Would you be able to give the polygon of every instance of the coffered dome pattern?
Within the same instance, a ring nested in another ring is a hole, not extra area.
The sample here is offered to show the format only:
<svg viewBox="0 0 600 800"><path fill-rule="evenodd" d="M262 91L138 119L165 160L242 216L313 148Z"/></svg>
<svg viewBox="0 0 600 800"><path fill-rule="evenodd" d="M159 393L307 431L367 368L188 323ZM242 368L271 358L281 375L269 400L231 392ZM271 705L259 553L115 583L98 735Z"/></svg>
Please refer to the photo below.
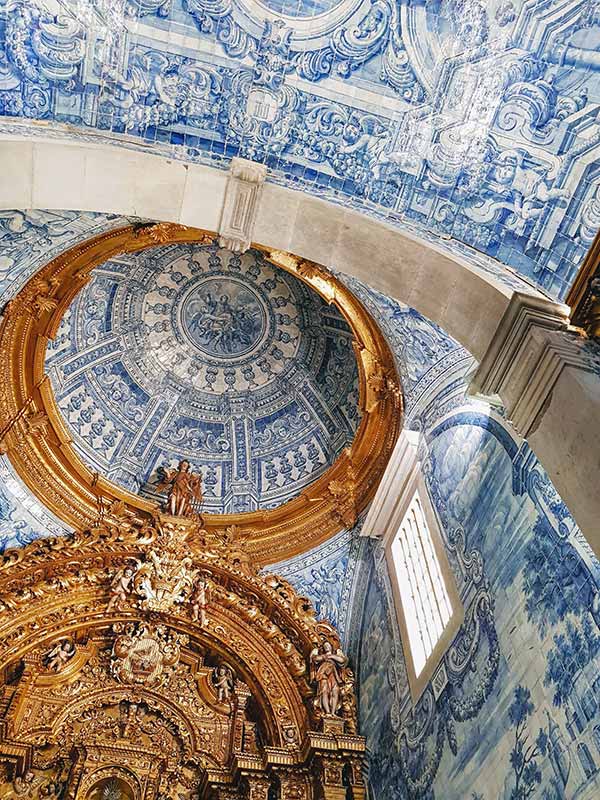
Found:
<svg viewBox="0 0 600 800"><path fill-rule="evenodd" d="M324 472L352 439L360 421L358 405L358 371L352 347L352 332L338 310L293 276L268 263L257 250L238 256L214 246L174 244L114 258L95 270L93 281L76 297L48 350L46 363L60 409L72 433L74 446L87 465L124 487L155 500L160 468L173 467L183 457L202 472L207 513L241 512L277 506L290 499Z"/></svg>

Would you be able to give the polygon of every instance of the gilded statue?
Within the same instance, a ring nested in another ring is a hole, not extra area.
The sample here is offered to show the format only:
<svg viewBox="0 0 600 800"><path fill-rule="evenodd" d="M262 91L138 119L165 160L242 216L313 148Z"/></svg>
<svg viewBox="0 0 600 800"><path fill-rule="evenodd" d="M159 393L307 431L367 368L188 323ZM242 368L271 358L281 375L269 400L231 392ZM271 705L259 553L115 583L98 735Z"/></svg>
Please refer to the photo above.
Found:
<svg viewBox="0 0 600 800"><path fill-rule="evenodd" d="M59 641L43 656L43 662L46 667L58 673L66 663L75 655L76 647L72 639L68 638Z"/></svg>
<svg viewBox="0 0 600 800"><path fill-rule="evenodd" d="M330 642L326 640L321 647L313 650L310 657L311 679L317 686L317 703L325 715L337 715L340 705L340 688L344 683L344 676L343 669L348 662L341 649L334 651Z"/></svg>
<svg viewBox="0 0 600 800"><path fill-rule="evenodd" d="M205 627L208 621L206 613L206 608L208 604L210 592L210 583L204 578L199 578L195 584L190 599L192 620L199 623L201 627Z"/></svg>
<svg viewBox="0 0 600 800"><path fill-rule="evenodd" d="M117 572L110 585L110 599L107 608L107 614L114 610L121 611L133 589L133 582L135 570L132 566L127 566Z"/></svg>
<svg viewBox="0 0 600 800"><path fill-rule="evenodd" d="M202 475L191 472L191 466L189 461L181 460L176 470L167 470L161 467L161 481L156 487L158 491L167 491L167 499L163 510L174 516L193 517L197 515L194 507L202 503L203 498L201 481Z"/></svg>
<svg viewBox="0 0 600 800"><path fill-rule="evenodd" d="M213 681L215 689L216 689L219 702L228 702L230 699L234 689L234 675L232 670L227 664L221 664L219 667L215 668L213 676Z"/></svg>

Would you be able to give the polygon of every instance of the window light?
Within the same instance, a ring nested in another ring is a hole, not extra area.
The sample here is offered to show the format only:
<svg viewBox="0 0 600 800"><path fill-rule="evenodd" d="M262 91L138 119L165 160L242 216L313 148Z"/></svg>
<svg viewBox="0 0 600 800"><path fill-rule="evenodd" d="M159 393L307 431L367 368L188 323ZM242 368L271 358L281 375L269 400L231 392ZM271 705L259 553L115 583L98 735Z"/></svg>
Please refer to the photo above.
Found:
<svg viewBox="0 0 600 800"><path fill-rule="evenodd" d="M452 608L430 532L418 494L416 492L392 542L391 550L412 656L416 676L420 675L429 657L433 652L452 616Z"/></svg>

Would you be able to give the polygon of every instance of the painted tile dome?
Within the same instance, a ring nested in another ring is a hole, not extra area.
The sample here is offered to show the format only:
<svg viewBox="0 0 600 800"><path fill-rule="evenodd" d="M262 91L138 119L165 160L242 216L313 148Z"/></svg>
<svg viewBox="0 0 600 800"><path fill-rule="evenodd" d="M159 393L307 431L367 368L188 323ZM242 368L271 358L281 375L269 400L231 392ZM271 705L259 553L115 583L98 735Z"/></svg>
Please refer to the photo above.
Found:
<svg viewBox="0 0 600 800"><path fill-rule="evenodd" d="M358 405L358 373L352 345L352 332L341 314L297 278L268 263L260 252L252 250L240 256L214 246L174 244L114 258L95 270L94 278L74 300L47 352L47 367L59 406L73 436L73 445L88 465L128 489L156 500L160 471L185 458L203 474L204 510L210 513L240 512L275 507L290 499L324 472L352 439L360 421Z"/></svg>

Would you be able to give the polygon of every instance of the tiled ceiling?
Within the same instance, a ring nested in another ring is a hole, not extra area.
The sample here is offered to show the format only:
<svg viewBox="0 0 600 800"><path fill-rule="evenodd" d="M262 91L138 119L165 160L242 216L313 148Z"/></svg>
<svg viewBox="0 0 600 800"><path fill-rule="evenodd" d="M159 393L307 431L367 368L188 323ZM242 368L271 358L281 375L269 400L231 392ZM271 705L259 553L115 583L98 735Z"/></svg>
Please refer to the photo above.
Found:
<svg viewBox="0 0 600 800"><path fill-rule="evenodd" d="M203 473L204 510L211 513L241 512L277 506L293 497L324 472L352 439L360 421L357 366L352 349L352 334L343 317L297 278L266 262L260 252L251 250L240 256L212 245L170 245L112 259L94 271L94 277L73 302L47 352L46 364L58 403L82 458L95 470L131 490L159 501L162 471L185 459Z"/></svg>
<svg viewBox="0 0 600 800"><path fill-rule="evenodd" d="M0 65L0 113L9 118L41 119L70 126L71 136L83 130L143 142L179 158L226 165L233 154L267 162L273 179L380 216L440 243L469 261L483 254L496 259L556 296L563 297L600 223L600 104L600 13L596 0L310 0L6 0L0 4L0 36L4 44Z"/></svg>

